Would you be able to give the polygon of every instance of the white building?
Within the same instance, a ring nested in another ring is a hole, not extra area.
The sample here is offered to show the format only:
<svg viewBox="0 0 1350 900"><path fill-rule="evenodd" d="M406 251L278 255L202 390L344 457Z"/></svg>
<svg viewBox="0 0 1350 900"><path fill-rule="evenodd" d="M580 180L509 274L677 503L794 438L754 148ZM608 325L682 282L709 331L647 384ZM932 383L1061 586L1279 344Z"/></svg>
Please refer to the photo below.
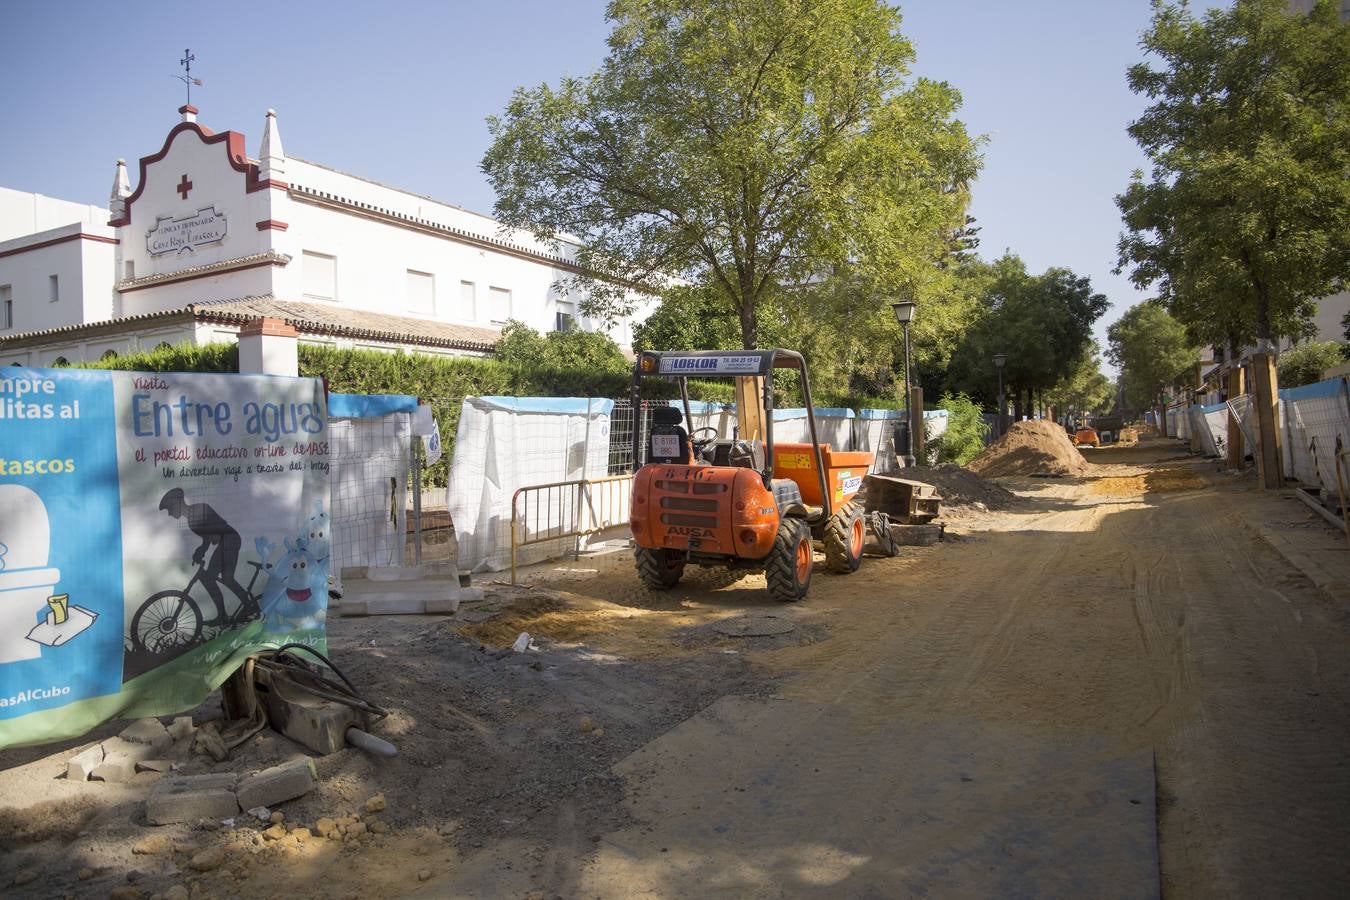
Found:
<svg viewBox="0 0 1350 900"><path fill-rule="evenodd" d="M124 161L118 161L108 210L0 188L0 364L48 365L100 358L185 341L201 344L234 339L243 324L263 316L282 319L299 330L301 343L462 355L489 353L507 319L516 318L541 331L572 328L607 331L621 346L631 344L631 319L610 326L579 315L575 296L562 295L556 284L576 272L574 243L563 243L560 253L526 233L508 232L492 218L284 154L274 112L268 111L257 158L247 156L242 132L213 132L196 121L197 110L188 104L158 151L139 160L134 191Z"/></svg>

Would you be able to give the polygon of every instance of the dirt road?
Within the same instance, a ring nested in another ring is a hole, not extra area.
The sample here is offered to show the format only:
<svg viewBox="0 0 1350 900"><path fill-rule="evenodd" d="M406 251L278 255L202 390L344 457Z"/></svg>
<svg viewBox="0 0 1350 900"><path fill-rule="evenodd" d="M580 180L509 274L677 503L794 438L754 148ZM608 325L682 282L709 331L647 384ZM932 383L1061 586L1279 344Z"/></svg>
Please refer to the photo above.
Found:
<svg viewBox="0 0 1350 900"><path fill-rule="evenodd" d="M1207 897L1344 896L1350 889L1350 765L1350 631L1345 610L1277 555L1252 528L1262 521L1293 537L1322 529L1296 501L1267 496L1182 455L1173 441L1092 454L1096 478L1004 482L1027 498L1010 509L956 519L957 541L866 564L850 577L818 572L806 602L777 606L762 593L762 578L701 574L668 594L640 591L625 558L594 558L541 570L535 591L492 590L483 622L400 619L333 621L333 655L363 687L395 709L386 732L404 751L394 764L375 763L349 750L320 761L321 791L286 807L288 824L345 814L376 790L388 795L387 834L365 843L264 843L255 826L174 832L178 857L131 856L130 844L144 835L131 789L92 806L76 791L26 812L15 785L61 768L32 750L0 753L0 837L16 850L0 863L0 885L20 870L70 873L33 883L37 896L104 896L134 868L147 896L180 881L204 896L253 896L270 888L299 896L656 897L1137 896ZM788 634L727 638L713 626L746 615L786 619ZM182 853L215 844L229 851L218 871L181 873ZM261 765L288 752L281 738L260 739L229 764ZM540 638L542 654L492 653L523 628ZM92 866L90 882L74 881L77 866Z"/></svg>
<svg viewBox="0 0 1350 900"><path fill-rule="evenodd" d="M1255 494L1247 483L1210 475L1213 466L1180 460L1174 444L1098 453L1101 479L1017 483L1030 500L1016 512L986 517L970 540L867 565L848 578L818 576L809 601L787 612L828 639L752 654L757 666L782 678L775 700L726 700L620 763L634 823L537 886L569 895L737 896L1056 895L1145 896L1336 896L1350 888L1350 770L1344 756L1350 731L1350 658L1345 613L1274 553L1250 528L1257 518L1287 529L1318 528L1296 503ZM678 608L693 612L741 607L754 583L683 595ZM453 884L488 895L500 872L491 856L459 873ZM613 578L571 586L578 593L620 598Z"/></svg>

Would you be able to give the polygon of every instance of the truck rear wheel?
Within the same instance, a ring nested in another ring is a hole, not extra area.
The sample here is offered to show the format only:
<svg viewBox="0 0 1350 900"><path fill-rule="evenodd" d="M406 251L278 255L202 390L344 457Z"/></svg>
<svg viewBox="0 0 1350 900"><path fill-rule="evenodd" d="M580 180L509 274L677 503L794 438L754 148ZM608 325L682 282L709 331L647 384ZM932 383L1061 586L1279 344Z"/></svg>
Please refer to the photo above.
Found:
<svg viewBox="0 0 1350 900"><path fill-rule="evenodd" d="M638 547L635 551L635 560L637 571L641 580L647 587L658 590L667 590L673 588L681 579L685 564L682 554L663 549L653 549Z"/></svg>
<svg viewBox="0 0 1350 900"><path fill-rule="evenodd" d="M823 540L827 566L831 572L848 574L856 570L860 565L866 541L866 526L861 509L857 504L851 503L833 514L824 527Z"/></svg>
<svg viewBox="0 0 1350 900"><path fill-rule="evenodd" d="M810 585L813 558L813 548L810 530L804 521L799 518L788 516L781 520L774 545L767 559L765 573L769 593L777 600L785 602L794 602L805 596Z"/></svg>

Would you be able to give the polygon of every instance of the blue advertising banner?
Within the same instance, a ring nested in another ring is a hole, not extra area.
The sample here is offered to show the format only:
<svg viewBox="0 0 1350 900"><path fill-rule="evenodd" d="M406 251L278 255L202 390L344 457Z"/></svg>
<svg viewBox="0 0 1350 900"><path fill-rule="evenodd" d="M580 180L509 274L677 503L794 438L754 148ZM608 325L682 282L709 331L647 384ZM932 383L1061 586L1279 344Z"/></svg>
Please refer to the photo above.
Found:
<svg viewBox="0 0 1350 900"><path fill-rule="evenodd" d="M109 717L171 714L196 706L252 651L289 642L303 642L323 651L330 549L327 411L320 381L262 376L137 373L12 367L0 371L0 747L78 736Z"/></svg>

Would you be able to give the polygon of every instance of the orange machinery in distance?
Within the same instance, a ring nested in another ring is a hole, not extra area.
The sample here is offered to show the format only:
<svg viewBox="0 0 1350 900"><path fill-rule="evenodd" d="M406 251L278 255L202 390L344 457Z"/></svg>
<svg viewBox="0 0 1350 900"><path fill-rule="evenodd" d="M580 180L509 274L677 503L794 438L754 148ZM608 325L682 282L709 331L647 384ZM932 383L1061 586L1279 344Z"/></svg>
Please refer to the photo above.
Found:
<svg viewBox="0 0 1350 900"><path fill-rule="evenodd" d="M642 409L641 388L644 377L665 377L678 382L682 407L652 406L653 423L645 445L639 428L634 430L634 461L643 463L635 475L630 519L638 574L649 587L666 590L678 583L687 564L764 570L770 594L788 602L804 597L810 584L815 541L823 544L828 567L839 572L856 571L862 557L870 522L856 498L873 460L872 453L837 451L819 441L805 362L795 351L777 349L746 351L643 352L636 362L632 394L633 409ZM681 423L692 422L687 386L688 377L737 379L739 433L727 440L714 428L697 429L691 435ZM806 406L810 443L775 443L773 436L773 375L778 369L795 369Z"/></svg>

